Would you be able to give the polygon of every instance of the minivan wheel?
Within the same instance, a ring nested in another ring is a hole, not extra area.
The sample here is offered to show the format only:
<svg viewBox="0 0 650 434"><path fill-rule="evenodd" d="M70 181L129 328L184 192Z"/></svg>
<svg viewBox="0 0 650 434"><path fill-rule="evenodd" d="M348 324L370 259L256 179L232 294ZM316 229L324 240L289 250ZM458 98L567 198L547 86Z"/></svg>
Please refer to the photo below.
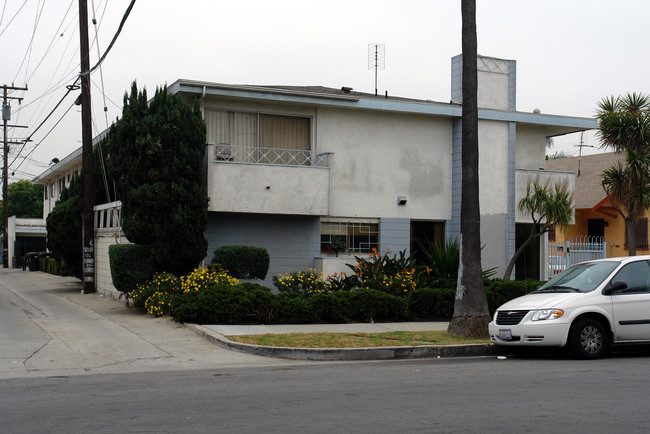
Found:
<svg viewBox="0 0 650 434"><path fill-rule="evenodd" d="M607 351L609 347L609 338L606 329L599 321L589 318L582 318L575 322L571 329L570 338L570 346L574 353L579 357L587 359L594 359L602 357Z"/></svg>

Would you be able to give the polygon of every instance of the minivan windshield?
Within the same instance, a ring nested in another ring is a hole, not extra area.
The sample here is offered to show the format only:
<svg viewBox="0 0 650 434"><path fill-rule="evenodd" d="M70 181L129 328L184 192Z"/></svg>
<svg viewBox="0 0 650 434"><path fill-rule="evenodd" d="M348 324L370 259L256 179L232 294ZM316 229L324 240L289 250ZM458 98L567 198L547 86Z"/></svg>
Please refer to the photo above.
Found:
<svg viewBox="0 0 650 434"><path fill-rule="evenodd" d="M614 261L602 261L600 262L592 262L577 264L565 270L540 287L536 292L589 292L595 290L620 264L620 262Z"/></svg>

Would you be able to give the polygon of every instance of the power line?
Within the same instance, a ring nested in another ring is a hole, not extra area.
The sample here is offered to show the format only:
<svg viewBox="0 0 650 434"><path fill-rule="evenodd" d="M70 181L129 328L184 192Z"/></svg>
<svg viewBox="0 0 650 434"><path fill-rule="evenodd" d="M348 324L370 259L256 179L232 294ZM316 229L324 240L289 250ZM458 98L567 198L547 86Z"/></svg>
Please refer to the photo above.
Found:
<svg viewBox="0 0 650 434"><path fill-rule="evenodd" d="M0 31L0 36L2 36L9 26L18 15L23 8L27 3L28 0L25 0L19 9L14 15L5 27L5 28ZM4 15L4 8L3 10L3 17ZM6 3L5 1L5 5L6 7Z"/></svg>
<svg viewBox="0 0 650 434"><path fill-rule="evenodd" d="M55 106L38 126L27 138L18 154L11 163L13 164L20 155L20 154L24 149L28 141L30 141L34 134L39 130L58 108L72 90L76 90L80 88L76 85L81 78L83 73L78 75L72 85L67 85L67 91ZM135 0L131 0L129 5L123 16L119 26L108 47L104 53L98 61L86 74L90 75L94 71L101 66L102 63L112 48L121 32L132 9L135 3ZM57 126L72 107L71 105L66 112L48 132L46 136ZM42 143L45 137L44 137L25 157L29 155ZM22 160L21 165L26 160Z"/></svg>
<svg viewBox="0 0 650 434"><path fill-rule="evenodd" d="M123 15L122 19L116 33L112 39L104 54L98 61L96 65L87 72L90 74L96 70L102 63L112 48L122 30L125 23L135 3L135 0L131 0L131 1L127 9Z"/></svg>
<svg viewBox="0 0 650 434"><path fill-rule="evenodd" d="M37 65L29 76L25 79L26 84L34 75L37 71L44 60L48 55L52 49L58 42L63 36L66 32L60 32L61 28L64 24L66 18L75 0L71 0L67 10L52 38L51 41Z"/></svg>
<svg viewBox="0 0 650 434"><path fill-rule="evenodd" d="M40 141L29 153L22 157L24 160L14 169L16 170L21 167L26 158L33 153L38 146L40 146L47 137L56 127L63 119L72 108L75 104L73 103L59 119L50 129ZM30 142L31 134L28 139L25 139L23 145L18 153L11 162L9 166L13 165L17 159L21 157L20 155L24 149L29 140Z"/></svg>

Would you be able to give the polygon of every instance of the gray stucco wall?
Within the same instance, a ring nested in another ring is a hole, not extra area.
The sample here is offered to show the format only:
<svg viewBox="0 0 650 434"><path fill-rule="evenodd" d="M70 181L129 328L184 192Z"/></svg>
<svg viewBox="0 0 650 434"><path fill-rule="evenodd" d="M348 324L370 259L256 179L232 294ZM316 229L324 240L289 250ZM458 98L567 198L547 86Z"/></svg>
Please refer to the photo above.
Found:
<svg viewBox="0 0 650 434"><path fill-rule="evenodd" d="M302 270L314 267L314 258L320 255L320 217L255 214L221 213L209 213L208 227L206 231L206 237L209 243L206 264L210 263L214 250L218 247L226 245L247 245L267 248L270 256L270 266L266 279L261 283L273 289L272 276L276 274Z"/></svg>
<svg viewBox="0 0 650 434"><path fill-rule="evenodd" d="M385 253L387 248L393 253L397 254L399 252L405 250L407 255L410 254L410 219L381 218L380 221L380 226L379 230L380 234L380 243L381 253Z"/></svg>

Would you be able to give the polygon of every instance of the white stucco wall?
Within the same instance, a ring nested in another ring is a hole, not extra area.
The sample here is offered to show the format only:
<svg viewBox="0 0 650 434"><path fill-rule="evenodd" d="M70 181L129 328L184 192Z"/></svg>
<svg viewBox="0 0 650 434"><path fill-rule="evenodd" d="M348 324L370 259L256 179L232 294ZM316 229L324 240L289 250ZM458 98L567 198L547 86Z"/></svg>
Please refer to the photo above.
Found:
<svg viewBox="0 0 650 434"><path fill-rule="evenodd" d="M498 214L507 213L508 199L507 195L508 169L508 126L506 122L486 121L479 121L479 171L480 193L480 204L481 214Z"/></svg>
<svg viewBox="0 0 650 434"><path fill-rule="evenodd" d="M95 286L98 293L110 298L120 299L120 294L113 285L112 281L108 251L109 246L113 244L131 244L123 235L117 239L114 235L104 234L95 237Z"/></svg>
<svg viewBox="0 0 650 434"><path fill-rule="evenodd" d="M77 161L75 160L67 163L60 171L54 171L38 183L44 186L43 214L43 218L46 219L48 215L54 207L56 203L59 199L63 190L61 187L63 183L63 188L67 188L74 173L80 173L81 169L81 157Z"/></svg>
<svg viewBox="0 0 650 434"><path fill-rule="evenodd" d="M540 126L535 126L523 124L518 124L516 128L516 138L517 142L516 151L516 169L536 169L544 168L546 145L546 135L545 128Z"/></svg>
<svg viewBox="0 0 650 434"><path fill-rule="evenodd" d="M478 70L478 107L483 108L491 108L501 110L508 110L510 101L508 92L509 80L508 74L484 71Z"/></svg>
<svg viewBox="0 0 650 434"><path fill-rule="evenodd" d="M329 184L330 170L323 168L239 164L208 162L208 192L210 199L208 207L209 211L279 214L314 215L327 215L329 207ZM213 154L210 146L208 150L209 155Z"/></svg>
<svg viewBox="0 0 650 434"><path fill-rule="evenodd" d="M325 108L319 108L316 124L319 150L334 152L331 161L332 183L330 215L336 216L401 218L445 220L451 218L451 146L452 124L451 119L391 113L384 113ZM399 206L397 202L398 196L407 196L407 205Z"/></svg>

